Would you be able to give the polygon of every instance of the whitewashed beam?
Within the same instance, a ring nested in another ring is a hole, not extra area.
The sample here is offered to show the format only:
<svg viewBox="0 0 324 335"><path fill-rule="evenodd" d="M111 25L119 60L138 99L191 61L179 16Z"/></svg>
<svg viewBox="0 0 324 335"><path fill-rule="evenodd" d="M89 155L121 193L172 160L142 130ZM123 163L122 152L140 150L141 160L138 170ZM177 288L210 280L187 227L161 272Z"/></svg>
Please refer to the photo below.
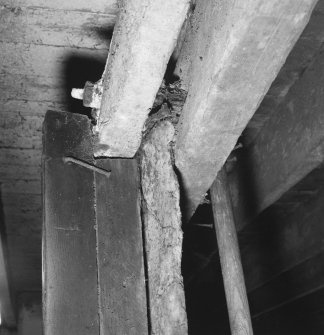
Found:
<svg viewBox="0 0 324 335"><path fill-rule="evenodd" d="M188 89L188 96L182 112L175 152L176 163L181 176L185 199L185 217L189 219L216 177L217 173L234 147L238 138L249 121L309 19L316 0L293 0L279 1L257 0L249 1L243 0L233 1L198 0L178 62L177 73L183 81L183 86Z"/></svg>
<svg viewBox="0 0 324 335"><path fill-rule="evenodd" d="M1 325L8 327L14 327L16 324L16 320L12 302L11 297L9 286L8 275L6 265L6 261L4 251L4 247L3 242L0 238L0 305Z"/></svg>
<svg viewBox="0 0 324 335"><path fill-rule="evenodd" d="M98 123L98 143L96 151L96 156L123 157L133 157L140 145L143 126L152 106L157 92L162 82L168 62L176 44L179 33L188 11L190 0L180 0L176 1L170 0L149 0L143 1L130 0L121 2L117 21L114 32L103 78L103 92Z"/></svg>
<svg viewBox="0 0 324 335"><path fill-rule="evenodd" d="M142 185L142 213L145 241L148 277L150 322L152 334L168 335L187 334L187 318L185 306L185 297L181 272L181 266L183 233L181 227L180 192L178 181L174 170L170 145L174 139L175 129L170 121L162 121L152 129L143 141L140 159L140 165Z"/></svg>

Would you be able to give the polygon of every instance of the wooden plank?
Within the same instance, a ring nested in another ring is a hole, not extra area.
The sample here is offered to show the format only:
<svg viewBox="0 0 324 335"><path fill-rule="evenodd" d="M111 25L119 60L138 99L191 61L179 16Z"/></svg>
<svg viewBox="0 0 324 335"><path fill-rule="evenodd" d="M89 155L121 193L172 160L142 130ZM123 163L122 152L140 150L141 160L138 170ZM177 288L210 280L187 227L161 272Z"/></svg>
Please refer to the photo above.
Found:
<svg viewBox="0 0 324 335"><path fill-rule="evenodd" d="M20 113L13 111L10 113L2 112L0 118L0 144L2 147L9 148L10 147L15 148L33 149L37 148L40 153L42 143L41 142L41 133L43 118L43 116L33 115L28 115L24 116ZM38 162L40 165L40 158ZM9 163L10 159L6 162ZM3 155L6 153L4 151Z"/></svg>
<svg viewBox="0 0 324 335"><path fill-rule="evenodd" d="M257 136L265 124L278 109L278 107L282 101L284 101L291 87L302 77L304 72L312 63L320 49L324 41L324 19L323 0L319 0L315 6L308 24L307 25L287 58L285 63L279 72L261 103L258 109L249 122L246 129L244 131L244 141L245 145L250 144Z"/></svg>
<svg viewBox="0 0 324 335"><path fill-rule="evenodd" d="M8 327L16 327L16 315L14 309L14 305L12 299L12 287L10 287L9 277L8 275L7 266L8 260L5 252L6 244L4 238L4 233L1 228L0 243L0 290L1 312L1 326ZM5 223L1 222L1 226ZM2 217L1 220L2 222Z"/></svg>
<svg viewBox="0 0 324 335"><path fill-rule="evenodd" d="M279 0L270 2L266 0L250 1L244 0L224 3L220 1L202 0L197 2L188 33L179 58L176 72L182 80L184 87L188 87L188 95L180 119L179 131L175 151L176 164L180 172L184 190L186 209L185 207L186 221L190 218L215 178L218 171L222 166L235 145L244 128L252 116L303 29L308 21L316 0L291 0L283 2Z"/></svg>
<svg viewBox="0 0 324 335"><path fill-rule="evenodd" d="M121 2L120 14L115 27L105 71L103 75L103 92L98 123L98 144L96 150L96 156L125 157L133 157L140 146L143 126L152 106L166 70L167 65L177 41L177 39L189 8L190 0L166 0L162 2L158 0L153 0L142 2L135 0L129 0Z"/></svg>
<svg viewBox="0 0 324 335"><path fill-rule="evenodd" d="M140 209L140 200L138 166L136 160L110 159L102 159L97 161L97 165L112 172L109 178L98 174L95 175L98 249L98 264L99 270L98 274L99 288L100 328L102 334L114 334L118 335L129 334L148 334L146 294L144 271L144 263Z"/></svg>
<svg viewBox="0 0 324 335"><path fill-rule="evenodd" d="M241 232L241 250L243 265L248 291L252 291L283 272L294 267L299 263L311 258L320 252L324 252L324 228L322 222L324 214L323 199L324 201L324 192L322 188L321 192L315 193L314 198L301 204L298 209L288 216L270 208L262 214L255 224Z"/></svg>
<svg viewBox="0 0 324 335"><path fill-rule="evenodd" d="M210 190L213 210L216 234L219 252L228 311L231 331L231 335L253 334L249 305L247 298L246 290L237 237L233 213L227 180L226 172L223 168L218 174Z"/></svg>
<svg viewBox="0 0 324 335"><path fill-rule="evenodd" d="M108 49L109 43L109 30L112 31L116 18L115 13L104 12L100 13L92 13L79 11L58 10L59 7L50 9L37 7L17 7L17 1L15 1L14 7L4 6L0 8L1 21L0 28L0 42L6 42L23 43L28 45L33 44L51 46L49 45L83 48L104 49Z"/></svg>
<svg viewBox="0 0 324 335"><path fill-rule="evenodd" d="M3 99L1 96L0 101L1 110L3 114L8 113L16 113L21 114L22 119L24 117L34 116L44 117L47 110L64 110L67 106L63 103L53 101L43 102L37 101L39 102L18 99L17 101L13 99L9 100Z"/></svg>
<svg viewBox="0 0 324 335"><path fill-rule="evenodd" d="M154 127L144 140L141 150L141 157L140 161L142 188L142 214L145 236L145 244L147 259L150 317L152 334L172 334L176 335L187 334L187 320L185 308L185 301L181 270L182 246L182 237L180 203L180 194L178 181L174 171L170 147L174 137L174 126L168 121L162 121Z"/></svg>
<svg viewBox="0 0 324 335"><path fill-rule="evenodd" d="M275 310L257 317L253 320L253 324L257 333L261 335L273 335L271 334L282 335L292 334L301 335L308 334L317 335L321 335L323 331L323 314L324 288L294 301Z"/></svg>
<svg viewBox="0 0 324 335"><path fill-rule="evenodd" d="M269 312L300 298L320 289L324 287L324 271L323 266L324 256L324 252L321 252L287 271L282 273L275 278L249 293L249 301L253 317L257 317L261 315Z"/></svg>
<svg viewBox="0 0 324 335"><path fill-rule="evenodd" d="M323 112L324 104L324 91L322 85L324 78L324 60L320 52L311 67L304 73L302 77L290 90L285 100L280 106L278 110L268 122L255 141L242 152L242 159L230 175L230 184L237 223L237 229L241 229L259 213L277 200L294 185L324 161L324 116Z"/></svg>
<svg viewBox="0 0 324 335"><path fill-rule="evenodd" d="M38 176L37 179L27 180L21 179L23 180L9 180L5 182L2 184L3 194L8 194L6 193L15 194L40 194L41 192L41 176Z"/></svg>
<svg viewBox="0 0 324 335"><path fill-rule="evenodd" d="M2 93L2 100L16 100L24 101L28 100L34 102L40 101L41 102L57 102L63 104L63 103L67 104L70 98L67 94L65 90L66 81L62 78L41 76L26 76L19 74L0 74L0 89Z"/></svg>
<svg viewBox="0 0 324 335"><path fill-rule="evenodd" d="M42 259L41 236L41 219L38 221L24 221L24 225L28 226L27 230L24 226L24 231L27 235L20 234L8 235L8 262L10 265L10 277L14 292L20 292L22 287L27 291L33 291L38 290L42 285Z"/></svg>
<svg viewBox="0 0 324 335"><path fill-rule="evenodd" d="M41 149L22 150L19 148L5 148L1 149L0 160L0 179L3 181L10 179L12 180L16 179L21 179L34 180L39 178L40 174L41 153Z"/></svg>
<svg viewBox="0 0 324 335"><path fill-rule="evenodd" d="M80 63L80 60L87 61L88 59L89 66L99 62L103 70L105 61L107 56L107 50L94 50L82 48L75 48L71 46L61 47L46 45L39 45L9 42L0 42L0 50L2 57L2 61L0 67L0 72L1 76L8 75L19 75L25 77L41 77L61 79L66 79L67 76L68 66L73 66L69 63L74 59Z"/></svg>
<svg viewBox="0 0 324 335"><path fill-rule="evenodd" d="M44 305L44 330L47 335L81 334L85 333L93 335L99 334L96 258L96 228L94 182L93 172L83 167L63 162L63 156L71 156L93 164L92 151L93 153L90 122L86 116L55 112L48 112L45 117L44 130L44 183L43 188L44 196L43 259L44 287L43 295Z"/></svg>
<svg viewBox="0 0 324 335"><path fill-rule="evenodd" d="M117 7L117 0L109 0L105 1L101 0L94 0L90 3L86 0L74 0L68 1L60 0L54 1L56 2L45 0L0 0L0 5L6 7L15 8L19 13L19 9L22 7L50 9L57 10L58 13L63 10L75 11L88 13L91 12L116 13L118 8Z"/></svg>

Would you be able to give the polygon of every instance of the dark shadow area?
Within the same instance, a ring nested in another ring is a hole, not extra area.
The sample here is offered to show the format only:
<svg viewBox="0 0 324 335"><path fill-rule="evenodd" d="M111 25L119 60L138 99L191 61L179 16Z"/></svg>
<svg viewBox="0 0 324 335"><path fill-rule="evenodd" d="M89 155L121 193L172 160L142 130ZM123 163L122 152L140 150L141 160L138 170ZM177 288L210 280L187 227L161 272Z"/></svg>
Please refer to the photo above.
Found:
<svg viewBox="0 0 324 335"><path fill-rule="evenodd" d="M166 85L171 84L179 80L180 79L179 76L175 75L175 70L177 62L177 59L172 55L169 60L164 77L165 83L168 84Z"/></svg>
<svg viewBox="0 0 324 335"><path fill-rule="evenodd" d="M7 278L9 285L10 294L12 303L15 303L15 296L14 287L10 286L10 285L13 281L12 282L12 277L9 265L9 261L10 257L8 250L7 235L6 229L5 218L3 207L2 197L1 186L1 182L0 185L0 233L1 245L5 263ZM17 306L14 305L13 307L15 314L16 312L17 314ZM2 320L3 323L6 320ZM16 314L16 318L18 315Z"/></svg>
<svg viewBox="0 0 324 335"><path fill-rule="evenodd" d="M324 319L324 298L323 294L324 274L324 250L322 241L324 237L323 218L324 208L323 204L324 194L324 167L320 165L273 204L261 213L238 234L243 267L246 281L253 326L255 335L293 335L315 335L323 333ZM228 315L215 233L211 205L207 203L199 206L195 214L188 224L183 226L184 234L182 268L185 291L189 330L189 335L230 334ZM253 179L253 171L247 157L243 157L249 180ZM253 207L253 187L249 187L250 192L248 201Z"/></svg>
<svg viewBox="0 0 324 335"><path fill-rule="evenodd" d="M89 117L91 116L91 108L84 107L82 101L75 99L71 97L71 92L72 88L83 88L87 80L88 81L95 82L99 80L103 73L105 65L105 61L100 61L96 59L89 57L79 56L76 54L67 57L66 61L64 63L64 77L66 78L65 85L64 89L65 95L62 99L63 101L67 101L67 111L72 113L76 113L86 115Z"/></svg>
<svg viewBox="0 0 324 335"><path fill-rule="evenodd" d="M108 48L113 35L113 31L114 27L112 26L107 26L105 27L90 27L84 28L85 33L87 31L95 32L94 33L103 41L107 41L107 46Z"/></svg>
<svg viewBox="0 0 324 335"><path fill-rule="evenodd" d="M216 237L213 227L213 219L211 205L207 203L199 206L196 212L188 224L183 227L184 232L182 270L184 282L189 333L191 335L203 335L216 334L220 330L229 330L229 324L226 306L225 295L218 252Z"/></svg>

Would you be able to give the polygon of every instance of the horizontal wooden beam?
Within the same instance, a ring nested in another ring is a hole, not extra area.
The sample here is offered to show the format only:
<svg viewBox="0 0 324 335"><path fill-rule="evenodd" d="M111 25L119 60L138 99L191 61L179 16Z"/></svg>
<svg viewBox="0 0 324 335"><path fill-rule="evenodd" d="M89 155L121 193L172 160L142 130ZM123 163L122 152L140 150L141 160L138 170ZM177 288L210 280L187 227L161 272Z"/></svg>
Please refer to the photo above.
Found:
<svg viewBox="0 0 324 335"><path fill-rule="evenodd" d="M241 229L254 217L281 197L282 195L324 161L324 134L323 130L324 120L324 96L322 86L324 79L324 60L320 51L311 65L296 84L291 88L284 101L266 124L252 144L242 151L237 165L229 175L230 184L237 225L237 229Z"/></svg>
<svg viewBox="0 0 324 335"><path fill-rule="evenodd" d="M53 6L55 8L29 7L16 7L17 0L14 4L11 0L9 4L1 6L0 42L23 43L27 45L39 45L67 47L71 47L95 49L108 49L109 45L110 34L116 21L116 8L109 11L109 7L101 12L92 13L87 11L62 10L62 8L56 1L55 4L46 3ZM50 56L49 52L46 56ZM6 1L1 1L1 4Z"/></svg>
<svg viewBox="0 0 324 335"><path fill-rule="evenodd" d="M324 325L323 321L324 293L324 288L316 290L307 295L301 297L286 304L281 306L274 310L256 317L253 320L253 324L256 334L265 334L288 335L286 334L302 335L307 334L318 335L322 334Z"/></svg>
<svg viewBox="0 0 324 335"><path fill-rule="evenodd" d="M175 152L176 163L181 175L185 199L185 211L186 219L190 218L215 178L217 173L234 147L238 138L249 121L309 19L316 0L308 0L270 1L266 0L248 1L244 0L224 3L220 1L201 0L197 2L179 59L177 73L183 81L184 86L188 88L188 96L182 112Z"/></svg>
<svg viewBox="0 0 324 335"><path fill-rule="evenodd" d="M153 104L155 97L162 82L169 59L176 45L177 39L189 8L190 0L166 1L153 0L142 2L136 0L122 1L122 3L114 32L103 78L103 92L98 123L98 142L96 156L121 157L133 157L138 149L141 142L143 126Z"/></svg>
<svg viewBox="0 0 324 335"><path fill-rule="evenodd" d="M323 205L324 197L324 187L319 192L315 192L311 199L304 201L294 210L289 215L289 209L286 203L283 211L275 206L268 209L258 217L257 221L252 225L248 227L239 234L243 267L245 275L247 288L250 292L263 285L280 274L313 257L319 253L324 253L324 247L323 243L324 235L324 227L322 223L322 219L324 215L324 209Z"/></svg>

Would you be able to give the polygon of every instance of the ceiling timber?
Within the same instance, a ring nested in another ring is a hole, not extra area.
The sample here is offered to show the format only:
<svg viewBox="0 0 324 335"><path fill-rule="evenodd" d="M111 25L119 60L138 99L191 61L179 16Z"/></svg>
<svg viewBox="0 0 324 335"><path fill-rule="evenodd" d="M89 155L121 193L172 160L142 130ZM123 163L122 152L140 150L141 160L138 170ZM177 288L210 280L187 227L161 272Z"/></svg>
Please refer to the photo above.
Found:
<svg viewBox="0 0 324 335"><path fill-rule="evenodd" d="M41 290L41 237L42 215L41 176L42 126L45 113L49 109L69 112L88 113L79 101L73 100L70 96L70 92L73 87L83 87L86 80L96 81L101 77L106 60L113 26L115 22L117 9L115 1L99 0L59 0L55 1L43 0L0 0L0 129L0 197L8 247L11 284L15 292ZM320 0L314 11L310 21L262 103L246 129L245 134L252 142L271 115L277 108L290 89L299 79L304 70L309 67L324 42L324 0Z"/></svg>

